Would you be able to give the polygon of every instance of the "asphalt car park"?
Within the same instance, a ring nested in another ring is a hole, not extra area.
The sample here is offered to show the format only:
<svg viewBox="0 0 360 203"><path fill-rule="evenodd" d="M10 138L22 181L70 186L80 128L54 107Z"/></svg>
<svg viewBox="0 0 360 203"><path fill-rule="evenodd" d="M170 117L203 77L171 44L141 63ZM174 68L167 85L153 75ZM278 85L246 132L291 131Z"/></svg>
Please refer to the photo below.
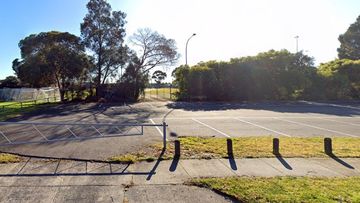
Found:
<svg viewBox="0 0 360 203"><path fill-rule="evenodd" d="M145 124L162 124L164 121L167 125L166 136L169 141L181 136L227 137L226 138L249 136L300 137L309 137L313 136L328 137L338 136L349 137L360 137L360 106L358 102L345 103L297 102L281 102L273 103L269 102L253 103L198 103L154 101L152 102L142 102L130 104L82 104L62 105L37 111L13 120L7 125L1 125L0 130L6 137L0 136L0 143L6 144L9 140L13 142L26 142L41 141L30 144L0 146L0 151L39 156L103 160L112 156L137 151L152 144L162 142L163 138L163 130L161 126L141 126ZM67 123L66 128L61 126L35 126L31 125L15 126L10 123L19 121L24 122L57 123ZM46 142L46 138L65 138L62 142ZM103 138L102 135L111 133L116 134L117 130L122 132L117 136ZM89 137L93 139L81 139L75 140L69 138L73 137ZM83 123L87 126L73 126L78 123ZM139 126L126 126L126 124L135 124ZM96 128L90 124L97 124Z"/></svg>

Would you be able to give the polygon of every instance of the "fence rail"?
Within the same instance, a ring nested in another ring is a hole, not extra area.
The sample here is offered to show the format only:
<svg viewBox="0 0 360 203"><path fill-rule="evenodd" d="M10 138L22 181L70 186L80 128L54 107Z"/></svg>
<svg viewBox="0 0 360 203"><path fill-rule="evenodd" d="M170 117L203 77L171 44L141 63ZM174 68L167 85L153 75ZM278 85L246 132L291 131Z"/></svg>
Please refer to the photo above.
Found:
<svg viewBox="0 0 360 203"><path fill-rule="evenodd" d="M133 135L144 135L144 127L163 127L163 146L166 150L166 127L168 126L165 122L161 124L133 123L71 123L51 122L53 123L45 122L0 122L0 137L3 137L2 142L0 142L0 146L27 144L42 143L47 143L65 141L70 141L91 139L104 138L117 137ZM46 131L56 131L56 127L62 127L55 133L61 133L52 138L49 137ZM20 135L25 133L30 140L18 140ZM64 135L66 133L71 135L64 138L57 138ZM130 131L135 128L136 129L135 133ZM43 126L52 128L42 129ZM89 135L89 130L93 132ZM31 139L38 138L36 141ZM84 132L87 135L83 137ZM130 129L126 129L126 127L130 127ZM113 133L115 129L117 133ZM21 126L20 127L14 127L15 126Z"/></svg>

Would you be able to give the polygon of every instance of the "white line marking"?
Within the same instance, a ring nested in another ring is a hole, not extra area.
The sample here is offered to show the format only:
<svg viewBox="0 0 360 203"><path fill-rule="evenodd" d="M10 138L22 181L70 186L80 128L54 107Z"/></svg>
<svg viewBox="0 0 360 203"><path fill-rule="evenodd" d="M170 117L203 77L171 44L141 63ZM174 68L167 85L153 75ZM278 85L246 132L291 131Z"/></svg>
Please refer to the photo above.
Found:
<svg viewBox="0 0 360 203"><path fill-rule="evenodd" d="M345 124L350 125L356 126L360 126L360 124L358 124L347 122L334 120L325 118L317 118L319 119L333 122Z"/></svg>
<svg viewBox="0 0 360 203"><path fill-rule="evenodd" d="M191 119L196 122L209 128L225 136L230 138L232 136L227 135L227 134L216 129L212 127L211 126L204 123L194 118Z"/></svg>
<svg viewBox="0 0 360 203"><path fill-rule="evenodd" d="M161 136L162 138L163 136L163 132L158 128L160 127L156 126L155 127ZM152 124L157 124L151 119L149 119Z"/></svg>
<svg viewBox="0 0 360 203"><path fill-rule="evenodd" d="M285 116L286 117L282 116L276 118L303 118L307 119L318 118L339 118L339 117L329 116ZM223 119L232 119L235 117L231 116L227 117L223 117L219 116L220 117L214 116L209 116L205 117L196 117L196 119L204 119L204 120L208 119L212 120ZM255 119L259 118L260 119L272 119L275 117L273 116L254 116L242 117L236 116L237 118L244 119L248 118ZM192 118L194 118L194 116L190 117L166 117L167 120L186 120ZM360 117L352 117L348 116L350 117L341 117L342 118L352 118L359 119ZM153 117L153 119L163 119L163 117Z"/></svg>
<svg viewBox="0 0 360 203"><path fill-rule="evenodd" d="M312 125L307 124L300 122L293 121L282 118L283 119L275 117L273 118L275 119L287 122L296 124L309 127L317 129L326 131L340 134L353 137L359 137L354 135L346 133L345 133L338 131L328 129Z"/></svg>
<svg viewBox="0 0 360 203"><path fill-rule="evenodd" d="M271 132L285 136L290 137L291 137L290 135L274 130L268 128L254 123L247 121L237 118L234 118L234 119L242 122L248 124L258 127Z"/></svg>

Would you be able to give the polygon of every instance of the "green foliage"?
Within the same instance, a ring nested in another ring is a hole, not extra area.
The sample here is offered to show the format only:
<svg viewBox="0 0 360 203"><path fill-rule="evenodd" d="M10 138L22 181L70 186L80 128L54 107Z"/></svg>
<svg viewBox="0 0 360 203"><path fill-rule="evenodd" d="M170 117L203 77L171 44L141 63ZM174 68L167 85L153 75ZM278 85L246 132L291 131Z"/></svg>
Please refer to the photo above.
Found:
<svg viewBox="0 0 360 203"><path fill-rule="evenodd" d="M321 64L320 65L318 70L318 74L324 78L326 98L331 99L357 98L360 98L360 60L355 60L355 61L347 59L336 59L338 60L331 61L327 63Z"/></svg>
<svg viewBox="0 0 360 203"><path fill-rule="evenodd" d="M97 89L96 93L97 95L101 94L100 86L105 83L107 78L110 76L115 76L120 66L124 65L127 59L127 47L123 45L125 34L125 20L126 14L120 11L112 11L111 6L106 0L90 0L87 5L88 13L87 13L81 26L81 35L86 47L92 51L96 66L93 71L95 75L96 85Z"/></svg>
<svg viewBox="0 0 360 203"><path fill-rule="evenodd" d="M41 108L47 108L54 104L50 104L46 102L48 101L39 101L35 103L34 101L29 101L27 102L0 102L0 121L5 121L12 118L22 115L22 114L37 110Z"/></svg>
<svg viewBox="0 0 360 203"><path fill-rule="evenodd" d="M64 93L72 84L81 82L87 74L87 72L92 65L89 58L85 53L84 48L79 37L66 32L60 32L53 31L49 32L44 32L37 34L33 34L20 41L19 46L21 50L21 60L17 59L13 60L13 68L22 83L27 84L32 87L38 87L56 85L60 88L61 98L63 101L64 97Z"/></svg>
<svg viewBox="0 0 360 203"><path fill-rule="evenodd" d="M338 38L341 44L339 49L338 47L338 55L340 59L344 59L359 60L360 58L360 16L359 16L356 21L355 23L351 24L347 31Z"/></svg>
<svg viewBox="0 0 360 203"><path fill-rule="evenodd" d="M13 76L9 76L7 77L3 80L0 80L0 88L6 87L9 88L15 88L20 86L20 83L17 77Z"/></svg>
<svg viewBox="0 0 360 203"><path fill-rule="evenodd" d="M185 66L178 67L174 73L175 77L175 82L179 87L180 91L178 95L180 99L202 99L218 101L264 100L284 100L306 98L313 83L312 78L316 73L312 58L305 55L301 52L294 54L285 50L277 51L271 50L254 56L231 59L230 62L221 62L211 61L199 64L190 68Z"/></svg>
<svg viewBox="0 0 360 203"><path fill-rule="evenodd" d="M121 80L117 82L116 87L114 91L114 98L112 99L119 101L137 101L141 93L142 94L143 94L148 80L148 75L145 73L141 72L138 68L140 63L138 58L134 55L132 55L131 60L128 65L124 74L121 78Z"/></svg>
<svg viewBox="0 0 360 203"><path fill-rule="evenodd" d="M158 85L159 84L160 84L162 80L164 80L167 76L168 75L164 72L159 70L157 70L153 73L152 77Z"/></svg>

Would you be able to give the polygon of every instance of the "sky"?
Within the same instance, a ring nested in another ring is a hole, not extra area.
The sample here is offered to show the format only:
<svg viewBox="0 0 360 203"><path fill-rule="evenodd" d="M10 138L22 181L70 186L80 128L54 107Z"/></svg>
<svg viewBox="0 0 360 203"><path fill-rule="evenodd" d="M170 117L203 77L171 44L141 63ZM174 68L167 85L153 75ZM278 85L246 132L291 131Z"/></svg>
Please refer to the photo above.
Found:
<svg viewBox="0 0 360 203"><path fill-rule="evenodd" d="M185 63L185 45L188 38L194 33L197 33L188 43L188 64L193 65L199 62L212 60L227 61L233 58L252 55L272 49L278 50L286 49L292 52L296 52L296 41L295 36L299 36L298 41L298 49L315 58L316 64L323 63L334 59L338 56L336 50L340 45L337 37L346 31L350 24L354 23L356 19L360 14L360 0L355 0L108 0L114 10L121 10L127 14L126 33L129 38L138 28L149 28L175 40L181 56L177 64L166 69L169 74L175 67ZM68 32L80 36L80 24L87 12L86 5L89 0L1 0L0 9L0 79L13 74L12 61L16 58L20 58L19 41L29 35L53 30Z"/></svg>

